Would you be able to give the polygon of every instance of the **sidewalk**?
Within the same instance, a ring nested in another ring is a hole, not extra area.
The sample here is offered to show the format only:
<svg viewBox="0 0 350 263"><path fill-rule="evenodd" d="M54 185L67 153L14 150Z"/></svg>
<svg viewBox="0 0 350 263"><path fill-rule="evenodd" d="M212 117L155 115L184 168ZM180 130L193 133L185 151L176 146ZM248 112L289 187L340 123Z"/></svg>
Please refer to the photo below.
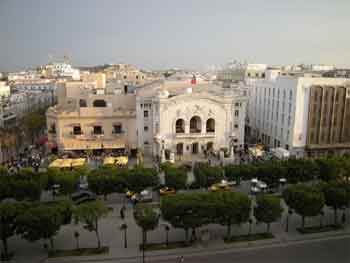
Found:
<svg viewBox="0 0 350 263"><path fill-rule="evenodd" d="M38 242L30 243L17 237L9 240L10 251L15 251L15 257L14 262L19 263L43 262L54 263L83 262L88 262L135 259L140 259L141 253L138 246L141 242L141 229L134 223L132 206L128 205L125 214L125 221L128 226L127 232L128 244L128 248L124 248L123 232L119 228L122 223L119 212L122 204L113 204L113 199L107 201L109 207L113 207L113 212L106 218L100 220L100 234L103 246L109 246L109 253L104 255L83 257L68 257L47 259L46 251L44 250L42 241ZM301 221L300 216L294 214L289 219L289 232L285 233L285 225L286 219L284 214L281 220L271 225L271 231L276 238L257 241L225 244L222 238L226 235L226 227L218 225L209 225L196 230L200 240L200 230L208 230L210 234L210 242L204 242L199 241L191 247L185 248L154 251L146 251L147 257L159 257L173 255L182 255L197 253L213 253L213 251L238 251L248 249L256 249L274 246L284 246L294 244L300 242L312 242L318 239L337 238L346 236L350 236L350 226L346 225L345 230L313 234L303 235L297 232L296 227L300 227ZM96 239L95 234L87 231L80 225L73 224L62 227L59 233L55 239L55 247L58 249L75 249L74 231L80 232L80 247L96 247ZM166 222L161 221L157 229L148 233L148 242L153 243L165 242L165 236L164 223ZM185 237L185 232L181 229L175 229L171 228L169 232L169 242L178 241L183 241ZM240 226L232 226L232 235L239 235L248 234L249 228L248 223ZM252 233L261 233L266 231L266 224L252 224ZM324 225L332 223L333 215L328 208L325 217L323 221ZM306 220L306 224L315 226L319 225L319 217Z"/></svg>
<svg viewBox="0 0 350 263"><path fill-rule="evenodd" d="M209 242L203 242L199 241L191 247L186 248L152 251L146 251L147 257L155 257L174 256L201 253L207 253L231 251L237 251L249 249L259 249L274 246L287 246L302 242L312 242L318 240L332 238L338 238L346 236L350 236L350 226L347 225L344 230L313 234L303 235L299 234L296 229L300 224L300 216L294 215L290 218L289 232L285 233L285 218L271 225L271 230L276 238L257 241L226 244L222 238L226 232L226 226L210 225L197 230L198 236L199 237L200 230L208 229L211 235ZM118 213L120 207L116 206L112 217L105 220L102 238L105 245L109 244L110 250L108 255L85 257L73 257L49 259L45 262L54 263L83 262L111 261L139 259L141 256L141 251L137 248L141 241L141 232L134 222L131 208L127 208L126 221L128 225L128 249L123 249L123 239L121 234L117 227L121 222ZM165 233L162 226L164 222L160 222L160 226L155 230L148 233L148 242L164 242L165 238ZM169 242L184 240L184 231L180 229L172 229L169 233ZM95 241L92 234L80 232L82 236L87 237L80 241L84 247L91 246L95 246ZM232 235L242 235L248 233L248 224L239 227L235 225L232 229ZM252 233L259 233L264 232L266 228L265 223L252 226ZM316 218L307 220L308 225L316 225L320 221ZM60 245L56 247L62 247L65 237L60 237ZM332 214L328 214L327 220L332 219ZM65 244L67 248L73 248L69 244ZM109 233L105 232L109 229Z"/></svg>

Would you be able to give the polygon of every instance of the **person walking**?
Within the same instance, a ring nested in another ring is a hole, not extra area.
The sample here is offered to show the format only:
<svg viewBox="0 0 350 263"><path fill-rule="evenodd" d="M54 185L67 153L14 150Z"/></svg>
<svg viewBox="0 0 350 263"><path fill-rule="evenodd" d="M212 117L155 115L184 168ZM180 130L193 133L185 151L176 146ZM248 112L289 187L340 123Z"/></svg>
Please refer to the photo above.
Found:
<svg viewBox="0 0 350 263"><path fill-rule="evenodd" d="M125 217L124 211L124 207L123 206L120 210L120 216L123 221Z"/></svg>
<svg viewBox="0 0 350 263"><path fill-rule="evenodd" d="M185 257L181 256L179 262L182 263L184 262L184 258Z"/></svg>

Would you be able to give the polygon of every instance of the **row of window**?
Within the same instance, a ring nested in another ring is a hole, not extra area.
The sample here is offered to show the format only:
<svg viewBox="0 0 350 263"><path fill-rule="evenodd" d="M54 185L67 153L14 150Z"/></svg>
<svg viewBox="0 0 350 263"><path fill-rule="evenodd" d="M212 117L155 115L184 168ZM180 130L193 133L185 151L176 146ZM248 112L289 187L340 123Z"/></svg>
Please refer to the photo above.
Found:
<svg viewBox="0 0 350 263"><path fill-rule="evenodd" d="M126 79L127 79L127 75L124 75L123 78ZM137 79L139 79L139 76L137 75L134 77ZM144 76L142 74L141 78L144 79Z"/></svg>
<svg viewBox="0 0 350 263"><path fill-rule="evenodd" d="M191 148L191 153L194 154L198 154L200 151L200 146L198 142L195 142L191 144L186 146L186 150L189 151ZM209 142L204 145L201 146L201 148L203 152L205 151L209 152L213 151L213 142ZM176 146L176 154L179 155L183 155L184 153L184 143L178 143Z"/></svg>
<svg viewBox="0 0 350 263"><path fill-rule="evenodd" d="M193 116L190 120L190 133L201 133L202 129L202 122L200 117L198 116ZM175 124L175 132L178 133L185 133L185 120L183 119L178 119ZM209 118L206 122L206 132L215 132L215 121L213 118Z"/></svg>
<svg viewBox="0 0 350 263"><path fill-rule="evenodd" d="M104 133L103 127L100 125L94 125L91 133L94 135L103 135ZM112 134L119 134L123 133L122 124L114 124L112 127ZM74 135L82 135L83 133L82 129L80 125L74 125L72 128L71 134ZM49 132L53 134L56 134L56 128L55 124L52 124L50 127Z"/></svg>
<svg viewBox="0 0 350 263"><path fill-rule="evenodd" d="M93 107L107 107L107 104L105 100L97 99L99 100L94 100L93 103ZM82 107L87 107L87 103L86 100L82 99L80 99L79 102L79 106Z"/></svg>

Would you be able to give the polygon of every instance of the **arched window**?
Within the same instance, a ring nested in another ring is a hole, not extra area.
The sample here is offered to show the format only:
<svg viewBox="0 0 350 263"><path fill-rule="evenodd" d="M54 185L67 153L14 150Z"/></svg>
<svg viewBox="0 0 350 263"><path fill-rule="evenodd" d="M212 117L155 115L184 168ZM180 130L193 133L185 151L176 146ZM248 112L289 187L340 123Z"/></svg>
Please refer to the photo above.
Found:
<svg viewBox="0 0 350 263"><path fill-rule="evenodd" d="M212 118L211 118L207 120L206 125L206 132L215 132L215 120Z"/></svg>
<svg viewBox="0 0 350 263"><path fill-rule="evenodd" d="M104 100L95 100L93 103L93 107L106 107L106 101Z"/></svg>
<svg viewBox="0 0 350 263"><path fill-rule="evenodd" d="M178 143L176 146L176 151L177 155L183 155L184 147L183 143Z"/></svg>
<svg viewBox="0 0 350 263"><path fill-rule="evenodd" d="M190 120L190 133L200 133L201 131L201 121L200 117L196 116L193 116Z"/></svg>
<svg viewBox="0 0 350 263"><path fill-rule="evenodd" d="M184 133L185 131L185 121L182 119L178 119L176 122L176 133Z"/></svg>
<svg viewBox="0 0 350 263"><path fill-rule="evenodd" d="M79 102L79 106L82 107L87 107L87 105L86 100L82 99L80 99Z"/></svg>

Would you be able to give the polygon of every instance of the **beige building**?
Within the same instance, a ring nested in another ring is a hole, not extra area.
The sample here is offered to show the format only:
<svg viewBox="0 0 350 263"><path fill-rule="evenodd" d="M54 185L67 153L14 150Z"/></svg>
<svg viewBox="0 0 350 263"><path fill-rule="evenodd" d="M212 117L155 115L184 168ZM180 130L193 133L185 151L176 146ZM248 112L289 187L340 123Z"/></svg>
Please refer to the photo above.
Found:
<svg viewBox="0 0 350 263"><path fill-rule="evenodd" d="M52 148L57 147L59 151L74 151L81 152L91 150L98 152L105 151L127 151L140 150L146 155L160 158L162 161L189 160L206 158L209 153L219 154L223 158L223 152L232 157L234 150L242 149L244 144L244 124L247 100L246 92L240 88L228 89L203 80L193 83L192 74L153 82L138 88L132 93L119 92L107 85L106 89L98 89L96 82L65 82L58 92L58 104L47 111L47 122L49 134L49 142Z"/></svg>
<svg viewBox="0 0 350 263"><path fill-rule="evenodd" d="M82 73L81 74L81 80L84 82L96 82L96 88L101 89L105 89L106 85L106 74L102 73L95 73L86 72Z"/></svg>
<svg viewBox="0 0 350 263"><path fill-rule="evenodd" d="M135 109L136 97L132 94L115 94L110 90L97 88L96 82L67 82L58 90L58 104L48 110L46 114L47 118L48 134L49 144L51 148L56 148L60 151L86 151L90 150L97 151L120 151L136 149L137 145L136 134L136 114Z"/></svg>
<svg viewBox="0 0 350 263"><path fill-rule="evenodd" d="M106 73L106 78L107 82L112 81L118 81L124 85L132 85L137 86L142 85L148 82L154 81L158 77L153 74L148 72L142 71L135 67L135 66L127 64L116 64L110 66L104 70L105 75Z"/></svg>

